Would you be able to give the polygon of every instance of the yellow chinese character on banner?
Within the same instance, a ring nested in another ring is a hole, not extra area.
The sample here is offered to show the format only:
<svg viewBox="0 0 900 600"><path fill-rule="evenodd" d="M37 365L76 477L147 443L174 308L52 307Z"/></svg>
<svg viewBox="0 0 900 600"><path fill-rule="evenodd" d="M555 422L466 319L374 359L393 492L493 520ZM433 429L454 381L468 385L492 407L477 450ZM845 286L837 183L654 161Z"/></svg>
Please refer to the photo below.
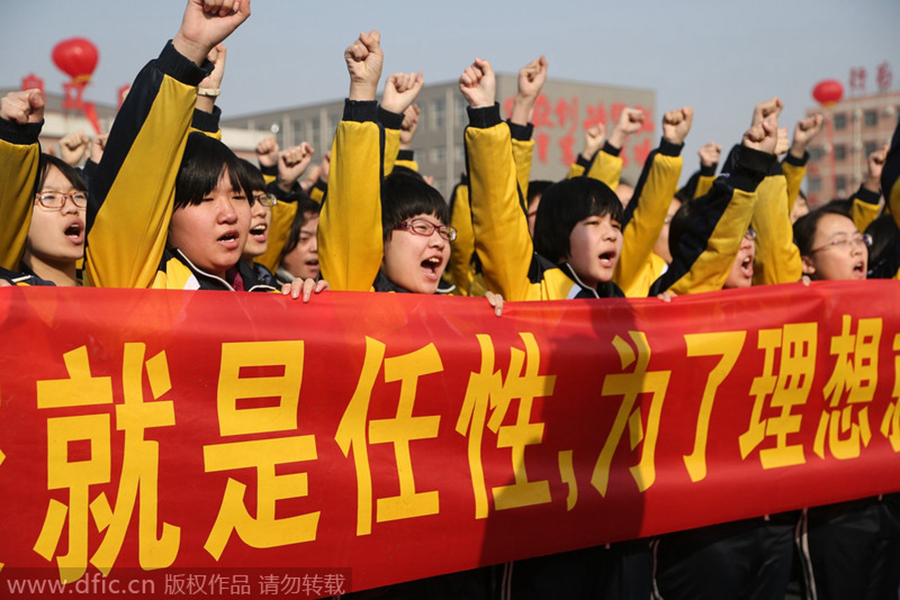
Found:
<svg viewBox="0 0 900 600"><path fill-rule="evenodd" d="M520 333L526 350L510 349L510 362L505 382L500 371L494 371L494 350L490 335L477 335L482 359L480 372L471 374L463 406L457 422L456 431L462 435L468 435L468 456L476 505L476 518L485 518L488 514L488 504L481 455L484 424L497 435L497 448L510 448L515 483L511 485L492 487L495 510L501 510L551 502L548 480L528 481L525 463L525 446L542 444L545 423L531 421L534 398L552 396L555 383L555 376L539 375L540 351L532 333ZM514 425L502 425L513 399L519 401ZM488 420L489 407L492 412Z"/></svg>
<svg viewBox="0 0 900 600"><path fill-rule="evenodd" d="M854 458L860 456L861 446L867 446L871 438L871 433L867 406L858 407L853 405L866 405L872 401L877 383L878 367L878 350L882 329L882 318L859 319L856 335L851 335L852 317L844 314L842 321L842 334L831 338L830 354L837 357L834 369L823 391L824 399L829 400L822 413L816 435L814 446L815 453L821 458L825 458L825 445L829 448L833 456L840 459ZM846 405L842 402L846 392Z"/></svg>
<svg viewBox="0 0 900 600"><path fill-rule="evenodd" d="M721 356L720 360L709 374L702 398L696 426L694 450L690 455L684 456L684 462L692 481L699 481L707 475L706 458L706 451L711 414L717 390L734 367L743 347L746 337L746 331L718 332L698 334L686 334L687 357L706 356Z"/></svg>
<svg viewBox="0 0 900 600"><path fill-rule="evenodd" d="M816 363L816 347L817 323L786 324L782 329L766 329L758 331L758 348L764 351L764 374L753 379L750 392L755 398L749 428L739 439L741 454L744 459L768 437L775 437L775 446L761 449L759 453L763 469L775 468L806 463L802 444L788 444L788 436L800 432L802 416L791 412L793 408L806 403L812 385ZM771 397L769 406L777 411L776 415L763 420L762 416L767 397ZM780 348L780 359L776 373L776 355Z"/></svg>
<svg viewBox="0 0 900 600"><path fill-rule="evenodd" d="M439 514L439 493L435 490L424 492L416 491L410 451L410 441L438 438L440 415L412 417L419 377L442 372L443 364L433 343L408 354L385 359L385 345L367 336L365 361L356 389L341 419L335 438L345 457L353 450L357 481L358 502L357 535L369 535L372 527L373 498L372 477L368 454L368 444L393 443L399 479L400 495L376 499L376 521L380 522ZM385 383L400 382L400 395L395 418L369 420L368 413L372 393L383 364Z"/></svg>
<svg viewBox="0 0 900 600"><path fill-rule="evenodd" d="M635 363L634 371L630 373L607 375L603 381L602 396L624 396L622 400L610 433L605 442L594 468L591 483L602 495L606 495L612 458L624 434L626 424L629 430L630 446L633 451L643 441L640 462L629 469L641 493L649 488L655 480L655 452L659 431L661 411L670 377L671 371L647 371L651 355L651 349L643 332L629 332L634 347L617 335L612 342L618 353L623 370ZM651 394L645 424L641 403L636 402L641 394Z"/></svg>
<svg viewBox="0 0 900 600"><path fill-rule="evenodd" d="M241 441L204 446L204 465L206 473L255 468L257 473L256 516L249 514L244 501L247 485L229 476L217 517L204 547L215 559L219 559L233 531L251 548L268 548L311 541L315 540L320 511L275 519L276 500L308 496L308 473L276 474L276 466L318 459L314 435L295 436ZM264 341L264 342L223 343L217 397L217 410L221 436L294 431L298 428L298 408L304 357L303 341ZM280 375L256 376L242 376L241 368L255 368L280 369ZM278 405L240 407L240 401L278 398Z"/></svg>
<svg viewBox="0 0 900 600"><path fill-rule="evenodd" d="M895 452L900 452L900 334L896 334L894 338L892 348L895 353L894 360L894 386L891 397L895 400L889 404L882 421L880 431L883 436L889 440L892 448Z"/></svg>
<svg viewBox="0 0 900 600"><path fill-rule="evenodd" d="M69 506L51 498L42 530L33 549L47 560L53 560L64 526L68 522L68 553L57 558L61 581L75 581L83 575L87 566L88 540L88 508L99 531L107 532L90 562L106 575L110 572L119 554L139 495L139 560L143 569L159 569L171 565L178 553L181 529L163 522L162 536L157 540L158 518L158 442L144 440L144 429L173 426L175 421L172 401L143 402L143 371L145 366L154 401L168 392L171 386L165 353L161 352L145 362L145 345L136 343L125 344L122 373L124 403L115 406L116 429L125 432L121 474L115 505L112 509L104 491L90 501L90 486L111 482L111 438L109 413L48 418L48 489L69 489ZM39 409L112 405L113 396L110 377L92 377L86 347L81 347L63 355L69 379L37 381L37 403ZM86 447L89 458L74 459L69 452L80 445Z"/></svg>

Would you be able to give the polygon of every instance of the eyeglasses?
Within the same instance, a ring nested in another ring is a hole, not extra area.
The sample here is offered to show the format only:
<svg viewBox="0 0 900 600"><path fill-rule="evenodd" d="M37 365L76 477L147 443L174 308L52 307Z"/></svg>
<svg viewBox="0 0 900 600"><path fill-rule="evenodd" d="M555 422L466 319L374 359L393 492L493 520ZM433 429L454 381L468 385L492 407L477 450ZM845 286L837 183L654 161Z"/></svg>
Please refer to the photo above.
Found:
<svg viewBox="0 0 900 600"><path fill-rule="evenodd" d="M826 248L832 247L844 249L848 248L851 244L854 246L863 245L867 248L871 246L873 240L870 234L858 233L852 236L840 235L830 240L825 244L819 247L810 250L810 255Z"/></svg>
<svg viewBox="0 0 900 600"><path fill-rule="evenodd" d="M393 230L406 230L413 234L427 237L432 235L436 230L442 238L448 241L454 241L457 236L457 229L451 226L441 225L435 225L428 221L423 219L413 219L403 222L396 226Z"/></svg>
<svg viewBox="0 0 900 600"><path fill-rule="evenodd" d="M87 195L83 192L77 192L66 193L51 191L38 192L35 196L38 203L45 208L50 209L61 209L65 204L67 200L71 200L77 208L86 208L87 204Z"/></svg>
<svg viewBox="0 0 900 600"><path fill-rule="evenodd" d="M756 231L751 227L752 228L748 228L747 232L745 233L744 238L751 241L755 241L756 240L758 235Z"/></svg>
<svg viewBox="0 0 900 600"><path fill-rule="evenodd" d="M258 202L264 206L271 208L277 204L277 198L272 194L267 193L265 194L258 194L253 196L255 202Z"/></svg>

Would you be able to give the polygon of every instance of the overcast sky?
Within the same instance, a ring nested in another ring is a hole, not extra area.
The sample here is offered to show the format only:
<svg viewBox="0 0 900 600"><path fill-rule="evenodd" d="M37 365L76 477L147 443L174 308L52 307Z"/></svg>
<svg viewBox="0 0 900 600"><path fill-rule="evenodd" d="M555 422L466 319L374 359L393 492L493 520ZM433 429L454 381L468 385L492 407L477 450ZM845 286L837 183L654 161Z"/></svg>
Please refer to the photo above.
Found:
<svg viewBox="0 0 900 600"><path fill-rule="evenodd" d="M219 105L231 116L343 98L349 86L341 52L363 30L380 29L386 57L385 72L423 70L426 82L453 82L476 55L491 60L497 71L512 73L537 55L546 54L551 78L653 89L657 93L657 112L690 104L695 110L694 127L687 141L685 171L693 170L698 147L712 139L727 147L736 142L749 122L753 104L778 94L787 105L781 122L790 126L815 104L810 91L823 78L838 78L849 92L849 70L861 66L868 72L867 91L875 92L878 67L887 61L894 72L892 90L900 90L900 0L771 0L610 2L602 0L567 2L523 0L518 3L463 0L413 3L390 0L325 2L252 0L252 17L228 40L228 66ZM18 87L23 76L33 72L44 78L47 90L60 92L65 76L53 64L50 53L57 42L72 37L87 37L97 45L101 57L85 98L114 105L117 88L130 81L147 60L157 55L165 41L177 32L184 5L182 0L158 0L150 5L134 0L2 0L0 31L0 87Z"/></svg>

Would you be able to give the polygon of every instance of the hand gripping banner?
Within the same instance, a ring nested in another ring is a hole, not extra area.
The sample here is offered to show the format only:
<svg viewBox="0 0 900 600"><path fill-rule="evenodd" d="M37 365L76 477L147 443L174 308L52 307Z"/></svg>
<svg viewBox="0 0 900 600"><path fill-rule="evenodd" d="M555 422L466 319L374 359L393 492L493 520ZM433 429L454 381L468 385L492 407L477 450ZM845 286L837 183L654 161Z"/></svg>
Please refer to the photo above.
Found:
<svg viewBox="0 0 900 600"><path fill-rule="evenodd" d="M327 292L305 304L274 294L6 287L0 293L0 507L0 595L36 593L38 582L104 597L149 581L160 598L218 586L218 595L286 595L291 584L297 597L324 596L508 561L900 490L900 321L898 281L779 285L678 298L667 304L655 299L508 303L499 319L483 299Z"/></svg>

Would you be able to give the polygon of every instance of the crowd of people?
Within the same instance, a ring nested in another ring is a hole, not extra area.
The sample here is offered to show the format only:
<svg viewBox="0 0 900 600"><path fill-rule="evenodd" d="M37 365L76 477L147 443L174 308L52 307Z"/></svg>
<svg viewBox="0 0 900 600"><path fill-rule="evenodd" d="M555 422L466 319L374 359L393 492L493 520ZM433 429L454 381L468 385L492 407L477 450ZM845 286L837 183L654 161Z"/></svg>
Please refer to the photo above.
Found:
<svg viewBox="0 0 900 600"><path fill-rule="evenodd" d="M465 141L468 171L447 201L418 170L412 145L420 113L415 101L425 82L421 73L398 73L387 77L378 101L384 56L378 32L361 33L344 52L350 89L331 150L315 165L309 143L281 150L273 137L257 145L258 166L239 158L220 140L218 97L228 52L222 42L249 16L249 0L190 0L179 32L137 76L109 134L90 140L79 131L62 140L58 157L39 146L45 101L37 89L9 93L0 104L0 281L7 285L47 285L277 292L305 301L325 290L484 296L498 317L505 301L658 297L669 302L674 296L794 281L900 278L900 133L869 156L867 177L853 196L810 209L801 191L810 143L824 125L821 114L803 118L790 133L778 120L783 107L778 97L755 104L747 131L722 162L722 146L713 142L701 147L699 169L680 190L683 145L694 114L687 106L664 112L660 145L650 154L634 187L621 183L621 149L642 124L643 111L625 108L616 123L587 129L582 153L561 181L529 181L534 144L529 119L547 76L547 59L539 57L521 68L511 114L504 121L496 97L496 79L489 60L477 59L462 71L458 86L469 107ZM900 575L900 511L895 497L885 496L615 544L414 582L367 593L374 597L783 598L793 570L800 570L807 598L897 598Z"/></svg>

